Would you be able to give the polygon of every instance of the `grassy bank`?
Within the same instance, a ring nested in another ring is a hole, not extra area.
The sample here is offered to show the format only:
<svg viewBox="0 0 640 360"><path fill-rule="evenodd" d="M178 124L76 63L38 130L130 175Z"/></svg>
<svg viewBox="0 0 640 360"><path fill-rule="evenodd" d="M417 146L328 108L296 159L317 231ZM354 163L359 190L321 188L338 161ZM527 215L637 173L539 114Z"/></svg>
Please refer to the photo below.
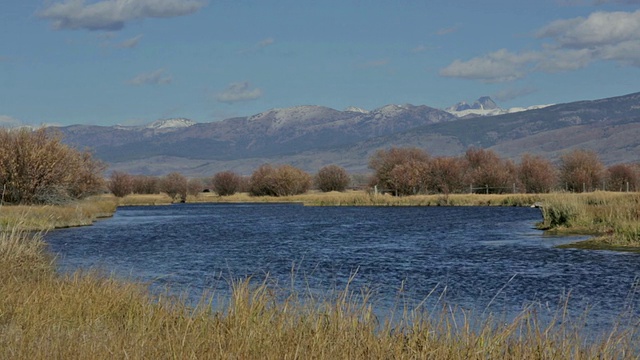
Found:
<svg viewBox="0 0 640 360"><path fill-rule="evenodd" d="M189 197L187 202L210 202L233 203L252 202L256 203L281 202L293 202L300 203L310 206L529 206L540 200L540 196L528 194L492 194L488 195L472 194L430 195L419 195L398 197L387 194L375 194L362 191L330 192L326 193L312 191L301 195L277 197L265 196L255 197L244 193L240 193L230 196L220 197L213 193L200 194L196 197Z"/></svg>
<svg viewBox="0 0 640 360"><path fill-rule="evenodd" d="M12 227L0 235L0 307L0 358L23 359L198 359L283 359L287 358L350 359L409 359L422 358L445 359L594 359L637 358L638 338L629 330L614 330L593 341L586 341L564 319L544 324L535 319L535 309L524 310L518 318L506 323L491 319L477 323L474 316L444 306L434 312L406 310L402 318L391 321L376 318L366 296L345 291L331 298L312 298L265 283L253 285L248 281L233 282L231 298L217 311L211 308L211 299L205 296L197 306L188 306L176 297L152 295L143 285L118 281L94 272L59 275L45 249L41 236Z"/></svg>
<svg viewBox="0 0 640 360"><path fill-rule="evenodd" d="M574 244L564 245L563 247L594 249L604 249L634 251L640 251L640 193L593 192L595 193L571 194L551 194L544 197L544 203L543 212L544 220L540 228L563 234L581 234L594 235L592 239Z"/></svg>
<svg viewBox="0 0 640 360"><path fill-rule="evenodd" d="M106 196L96 196L84 200L62 205L20 206L0 206L0 230L17 226L22 229L34 231L44 231L56 228L60 228L90 225L98 219L112 216L116 209L118 203L115 198Z"/></svg>

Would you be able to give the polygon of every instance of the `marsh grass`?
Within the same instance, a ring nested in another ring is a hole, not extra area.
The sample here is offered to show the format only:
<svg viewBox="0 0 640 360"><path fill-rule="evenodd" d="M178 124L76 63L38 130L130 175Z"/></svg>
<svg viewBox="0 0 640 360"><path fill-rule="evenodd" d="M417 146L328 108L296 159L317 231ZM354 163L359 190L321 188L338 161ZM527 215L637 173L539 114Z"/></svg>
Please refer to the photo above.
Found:
<svg viewBox="0 0 640 360"><path fill-rule="evenodd" d="M538 227L560 233L583 234L595 235L596 237L587 241L562 247L598 248L640 250L640 193L592 192L594 193L568 194L549 194L544 197L543 216L544 220Z"/></svg>
<svg viewBox="0 0 640 360"><path fill-rule="evenodd" d="M26 230L37 231L50 230L56 228L60 228L91 225L95 220L111 216L116 211L117 203L114 198L107 196L96 196L63 205L32 205L34 206L6 205L0 206L0 232L7 228L19 227Z"/></svg>
<svg viewBox="0 0 640 360"><path fill-rule="evenodd" d="M404 196L398 197L387 194L375 194L364 191L326 192L311 191L300 195L276 197L268 196L251 196L245 193L239 193L229 196L220 197L212 193L199 195L197 199L189 200L196 202L211 202L234 203L243 202L266 203L291 202L300 203L310 206L529 206L541 200L539 195L523 194L492 194L488 195L478 194L424 195Z"/></svg>

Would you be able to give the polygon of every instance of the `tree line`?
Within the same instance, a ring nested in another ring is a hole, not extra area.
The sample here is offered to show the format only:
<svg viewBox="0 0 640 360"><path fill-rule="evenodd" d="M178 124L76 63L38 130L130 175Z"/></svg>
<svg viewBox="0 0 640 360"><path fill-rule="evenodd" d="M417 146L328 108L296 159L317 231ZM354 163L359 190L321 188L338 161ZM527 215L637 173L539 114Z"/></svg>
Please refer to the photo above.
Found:
<svg viewBox="0 0 640 360"><path fill-rule="evenodd" d="M247 177L229 170L220 172L207 179L190 179L176 172L161 177L130 174L114 170L106 180L103 176L106 166L94 158L88 150L81 151L63 144L59 136L44 129L33 131L25 129L11 130L0 128L0 203L29 204L59 204L102 192L108 191L119 197L131 194L151 194L166 193L175 201L185 201L188 195L195 195L207 189L223 197L244 191L254 196L284 196L302 194L313 188L323 191L343 191L352 185L354 176L338 165L326 165L313 175L291 165L278 165L264 164ZM577 149L562 155L556 163L538 155L524 154L518 162L502 158L492 150L470 147L462 156L431 156L424 150L417 148L394 148L379 150L372 155L368 164L372 172L367 183L358 185L399 196L419 194L488 193L544 193L554 191L586 192L598 189L612 191L640 191L640 163L617 164L606 167L592 151Z"/></svg>

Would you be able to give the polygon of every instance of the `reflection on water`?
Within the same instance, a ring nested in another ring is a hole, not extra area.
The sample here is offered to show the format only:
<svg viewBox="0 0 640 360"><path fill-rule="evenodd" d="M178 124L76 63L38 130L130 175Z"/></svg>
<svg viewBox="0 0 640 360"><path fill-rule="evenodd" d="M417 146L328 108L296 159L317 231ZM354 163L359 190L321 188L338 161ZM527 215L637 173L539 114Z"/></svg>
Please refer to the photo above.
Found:
<svg viewBox="0 0 640 360"><path fill-rule="evenodd" d="M119 275L153 282L158 286L169 284L178 291L187 291L196 299L205 288L224 294L229 290L229 279L255 275L262 280L266 275L283 286L291 286L293 269L297 289L319 293L334 288L343 289L351 275L357 272L350 288L366 287L373 290L377 305L384 308L396 303L402 287L402 299L412 304L419 302L435 289L435 294L426 302L446 301L466 308L513 314L529 304L539 304L553 312L569 297L570 313L581 315L589 309L589 326L598 327L612 323L624 309L637 307L637 277L640 273L640 254L615 252L556 249L555 245L572 241L578 238L546 236L534 228L534 223L541 220L540 210L527 208L480 207L309 207L287 204L183 204L174 206L120 208L113 218L101 221L90 227L52 231L45 237L52 251L59 254L59 262L63 271L98 266Z"/></svg>

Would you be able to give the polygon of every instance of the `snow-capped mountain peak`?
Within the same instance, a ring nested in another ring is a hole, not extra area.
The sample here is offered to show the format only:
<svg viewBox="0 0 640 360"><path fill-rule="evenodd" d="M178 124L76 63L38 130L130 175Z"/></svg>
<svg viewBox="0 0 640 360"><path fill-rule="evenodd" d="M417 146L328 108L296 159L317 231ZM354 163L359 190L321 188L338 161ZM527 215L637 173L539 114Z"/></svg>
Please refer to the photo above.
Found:
<svg viewBox="0 0 640 360"><path fill-rule="evenodd" d="M353 106L349 106L343 111L348 112L353 112L357 113L368 114L369 112L370 111L357 107Z"/></svg>
<svg viewBox="0 0 640 360"><path fill-rule="evenodd" d="M517 107L506 109L501 108L488 96L482 96L471 105L470 105L463 101L443 110L459 118L464 117L491 116L505 114L544 108L551 105L536 105L528 107Z"/></svg>
<svg viewBox="0 0 640 360"><path fill-rule="evenodd" d="M157 120L145 126L145 128L150 129L171 129L184 128L192 126L196 124L196 122L189 119L183 118L171 118L169 119L163 119Z"/></svg>

